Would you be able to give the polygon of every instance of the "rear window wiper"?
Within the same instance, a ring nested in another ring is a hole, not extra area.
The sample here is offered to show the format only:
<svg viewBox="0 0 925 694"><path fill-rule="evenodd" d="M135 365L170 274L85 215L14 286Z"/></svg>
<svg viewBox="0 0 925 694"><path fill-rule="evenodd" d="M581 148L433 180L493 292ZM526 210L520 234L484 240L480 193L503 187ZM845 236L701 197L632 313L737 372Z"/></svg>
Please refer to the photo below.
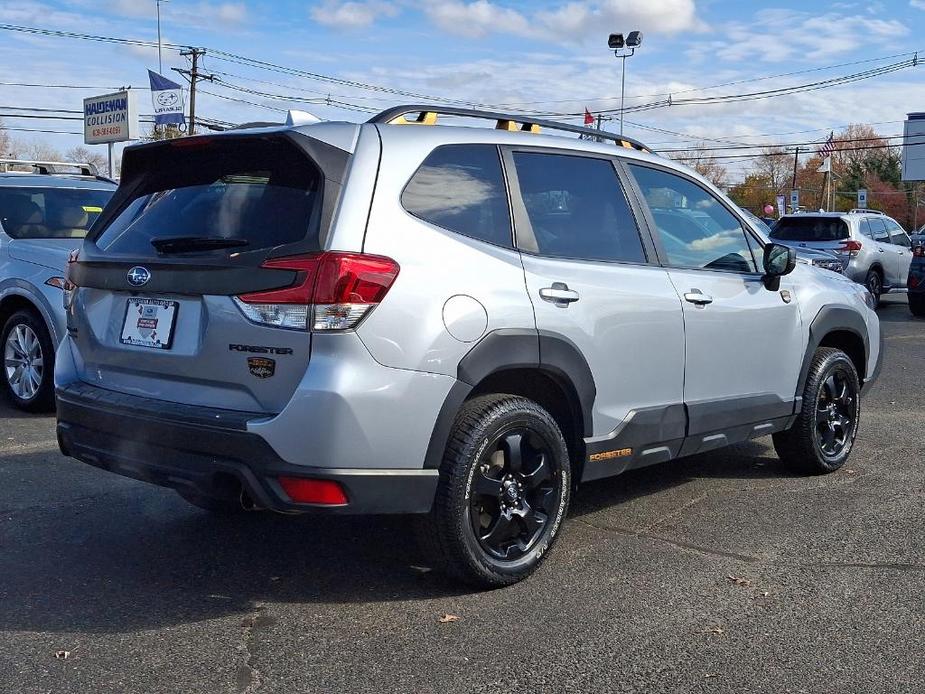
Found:
<svg viewBox="0 0 925 694"><path fill-rule="evenodd" d="M235 239L220 237L202 237L186 236L184 237L171 237L154 239L150 243L159 253L178 253L202 250L209 250L249 246L249 241L242 239Z"/></svg>

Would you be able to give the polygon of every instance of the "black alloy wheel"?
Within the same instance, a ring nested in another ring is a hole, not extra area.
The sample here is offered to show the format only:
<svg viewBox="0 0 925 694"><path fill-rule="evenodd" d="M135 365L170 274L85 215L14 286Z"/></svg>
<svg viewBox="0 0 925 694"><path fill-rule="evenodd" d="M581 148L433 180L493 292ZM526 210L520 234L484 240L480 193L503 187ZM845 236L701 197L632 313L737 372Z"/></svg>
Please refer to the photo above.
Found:
<svg viewBox="0 0 925 694"><path fill-rule="evenodd" d="M551 463L552 453L549 445L539 433L524 426L514 426L497 437L488 448L474 475L470 491L469 519L474 533L485 552L496 559L506 561L520 559L532 549L551 521L550 514L555 511L561 483L561 476L556 475Z"/></svg>
<svg viewBox="0 0 925 694"><path fill-rule="evenodd" d="M822 383L817 401L816 414L817 445L824 456L836 459L850 442L856 426L856 393L853 383L845 372L835 369Z"/></svg>

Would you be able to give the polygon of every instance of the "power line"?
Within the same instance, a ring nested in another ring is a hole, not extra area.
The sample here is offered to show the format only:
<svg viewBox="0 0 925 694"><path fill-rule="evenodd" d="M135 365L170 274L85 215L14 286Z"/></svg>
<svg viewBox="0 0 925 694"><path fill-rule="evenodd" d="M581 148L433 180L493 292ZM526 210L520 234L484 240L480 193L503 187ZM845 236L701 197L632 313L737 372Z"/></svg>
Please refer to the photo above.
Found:
<svg viewBox="0 0 925 694"><path fill-rule="evenodd" d="M831 65L751 78L735 80L712 85L695 87L669 92L631 95L627 95L625 99L650 98L668 96L703 91L707 91L718 88L787 77L876 62L907 56L916 56L919 51L907 51L907 52ZM593 97L550 100L542 100L522 102L506 102L499 106L518 106L557 103L608 101L620 100L621 96L609 96L607 97Z"/></svg>

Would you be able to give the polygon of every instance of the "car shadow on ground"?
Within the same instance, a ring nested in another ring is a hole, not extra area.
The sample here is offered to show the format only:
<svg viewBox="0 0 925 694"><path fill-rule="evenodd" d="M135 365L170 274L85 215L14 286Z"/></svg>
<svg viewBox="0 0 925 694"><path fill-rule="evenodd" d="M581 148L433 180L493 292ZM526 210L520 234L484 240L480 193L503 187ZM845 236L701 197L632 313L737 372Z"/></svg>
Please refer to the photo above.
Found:
<svg viewBox="0 0 925 694"><path fill-rule="evenodd" d="M107 474L87 468L86 474L98 475L102 492L59 505L53 503L0 513L0 630L115 633L214 619L252 612L259 603L321 604L429 600L441 603L474 591L429 569L428 560L414 541L415 519L399 517L288 517L264 512L218 517L188 506L171 492L127 481L107 487ZM676 487L696 478L776 478L788 475L765 446L748 444L726 451L635 471L585 486L577 493L571 516L579 516Z"/></svg>

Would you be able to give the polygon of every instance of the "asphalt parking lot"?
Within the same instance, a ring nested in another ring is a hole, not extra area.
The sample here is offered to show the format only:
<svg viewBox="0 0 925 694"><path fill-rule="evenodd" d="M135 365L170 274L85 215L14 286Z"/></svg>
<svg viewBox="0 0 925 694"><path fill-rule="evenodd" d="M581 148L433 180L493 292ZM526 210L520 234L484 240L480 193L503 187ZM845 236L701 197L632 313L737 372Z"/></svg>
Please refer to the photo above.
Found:
<svg viewBox="0 0 925 694"><path fill-rule="evenodd" d="M925 363L925 321L914 321L901 297L886 299L880 313L887 340L883 375L864 403L861 435L846 469L828 477L796 477L780 465L766 440L641 471L581 489L555 551L534 577L514 587L487 593L470 592L429 571L410 538L409 523L401 518L326 519L250 514L230 519L209 517L170 492L102 472L61 457L54 442L52 417L23 416L0 404L0 692L775 692L921 692L925 672L922 639L925 629L925 487L921 462L925 448L925 407L920 370Z"/></svg>

